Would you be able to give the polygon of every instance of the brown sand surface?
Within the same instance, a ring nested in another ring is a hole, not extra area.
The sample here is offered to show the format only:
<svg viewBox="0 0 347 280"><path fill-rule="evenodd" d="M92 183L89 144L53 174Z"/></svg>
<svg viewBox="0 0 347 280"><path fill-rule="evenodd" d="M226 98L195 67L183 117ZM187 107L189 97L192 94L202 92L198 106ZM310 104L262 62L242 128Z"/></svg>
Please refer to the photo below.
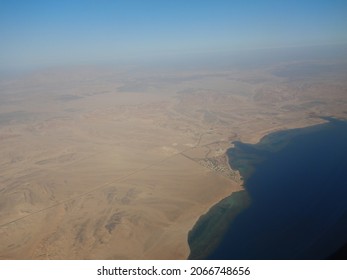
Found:
<svg viewBox="0 0 347 280"><path fill-rule="evenodd" d="M224 197L243 187L237 172L229 168L225 153L234 140L256 143L261 137L276 130L307 126L323 122L318 116L347 117L347 84L343 73L325 76L294 79L274 75L275 66L259 70L181 71L134 73L107 68L79 68L42 70L19 77L0 79L0 259L185 259L189 253L187 235L199 216Z"/></svg>

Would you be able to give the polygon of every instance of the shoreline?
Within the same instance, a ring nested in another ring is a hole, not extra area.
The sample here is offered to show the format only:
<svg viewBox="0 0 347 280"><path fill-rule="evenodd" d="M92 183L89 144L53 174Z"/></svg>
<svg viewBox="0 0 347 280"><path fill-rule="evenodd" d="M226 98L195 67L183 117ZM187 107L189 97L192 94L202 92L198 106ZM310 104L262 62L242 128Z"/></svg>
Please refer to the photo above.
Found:
<svg viewBox="0 0 347 280"><path fill-rule="evenodd" d="M220 252L221 248L219 244L224 244L223 249L226 245L224 239L227 233L230 229L235 218L245 209L249 206L254 195L245 189L242 191L230 194L230 195L211 207L208 212L202 215L189 233L189 242L191 253L188 259L204 259L209 258L210 254L218 248L217 255L213 254L210 258L224 258L222 254L229 254ZM264 136L255 144L240 143L247 145L261 145L260 150L264 150L269 149L276 153L278 149L282 150L290 142L293 137L304 135L308 135L311 133L316 133L321 129L325 129L327 124L341 121L340 119L328 118L324 118L324 121L316 125L310 125L298 128L281 130L283 133L279 134L278 131L270 133ZM249 161L248 166L254 160L258 162L257 158L252 158L245 161L236 162L234 168L239 171L242 170L241 174L243 178L243 182L247 181L249 175L247 166L243 167ZM243 220L238 220L237 225L244 223ZM247 196L247 203L242 203L242 198L244 202ZM239 204L234 202L240 199ZM245 197L242 197L241 193L244 193ZM230 169L233 169L229 163ZM219 227L216 229L216 223ZM239 251L242 248L237 247ZM226 152L227 156L230 153ZM229 217L227 214L229 210Z"/></svg>
<svg viewBox="0 0 347 280"><path fill-rule="evenodd" d="M228 150L233 148L235 146L231 141L231 145L226 149L224 155L226 158L226 162L229 169L232 174L237 174L237 180L230 179L240 185L240 190L234 191L230 193L226 196L222 198L210 207L209 207L207 211L200 215L193 226L188 233L188 238L189 254L187 260L191 258L192 251L189 239L192 239L191 235L194 231L198 230L202 223L206 224L207 223L206 219L211 218L211 212L215 212L218 207L224 207L227 212L229 207L222 205L228 205L228 200L234 201L235 195L241 197L241 195L237 195L237 193L245 192L245 197L242 198L246 201L246 196L248 196L247 191L244 186L245 180L238 169L233 169L230 163L229 155L228 154ZM280 131L284 131L294 129L303 129L330 122L325 119L319 118L317 122L313 124L308 122L305 124L300 123L292 124L288 126L281 126L274 129L268 129L264 131L258 133L249 139L253 140L244 144L259 144L263 138L269 135ZM248 207L250 203L250 198L248 197L249 200L243 204L238 208L232 205L234 203L230 203L229 211L232 212L230 215L234 215L236 219L237 214ZM223 232L227 229L222 229ZM200 239L205 237L199 237ZM218 241L220 242L222 238Z"/></svg>

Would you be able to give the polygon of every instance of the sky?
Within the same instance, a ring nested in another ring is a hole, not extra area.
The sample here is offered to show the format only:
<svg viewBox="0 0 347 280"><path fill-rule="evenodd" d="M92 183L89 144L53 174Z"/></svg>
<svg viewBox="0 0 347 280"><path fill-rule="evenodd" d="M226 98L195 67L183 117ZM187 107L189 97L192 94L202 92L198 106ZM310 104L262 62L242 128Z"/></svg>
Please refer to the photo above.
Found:
<svg viewBox="0 0 347 280"><path fill-rule="evenodd" d="M5 69L51 65L110 62L129 59L154 58L163 58L175 55L229 51L244 49L254 49L333 44L347 44L347 0L191 0L27 0L0 0L0 68Z"/></svg>

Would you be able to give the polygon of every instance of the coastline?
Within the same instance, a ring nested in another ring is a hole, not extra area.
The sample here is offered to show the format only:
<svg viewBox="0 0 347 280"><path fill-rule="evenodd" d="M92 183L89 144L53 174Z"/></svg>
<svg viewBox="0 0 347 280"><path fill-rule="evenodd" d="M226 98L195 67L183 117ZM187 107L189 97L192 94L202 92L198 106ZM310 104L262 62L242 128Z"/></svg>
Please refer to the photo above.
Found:
<svg viewBox="0 0 347 280"><path fill-rule="evenodd" d="M196 223L189 233L188 236L188 242L190 246L190 253L187 259L204 259L220 244L221 240L220 236L224 236L228 228L234 219L245 209L250 205L250 198L245 190L243 190L234 192L227 197L224 198L210 208L204 215L200 216ZM206 242L207 239L211 242Z"/></svg>
<svg viewBox="0 0 347 280"><path fill-rule="evenodd" d="M219 240L213 240L214 238L217 238L217 233L219 231L219 236L223 236L227 231L227 228L240 213L250 205L251 201L246 189L245 189L244 184L246 179L245 171L243 175L239 168L231 167L228 151L235 147L234 141L227 147L224 155L226 158L228 168L233 174L237 174L237 177L235 181L235 177L233 181L239 183L240 189L230 193L218 201L199 216L195 223L188 233L189 256L187 257L188 259L197 259L206 257L215 248L223 238L219 237ZM293 129L309 128L326 123L329 123L328 119L321 118L315 119L316 121L314 124L311 123L308 121L304 123L295 123L290 125L282 126L258 132L255 136L250 136L247 138L249 141L247 144L258 144L267 136L280 131L289 131ZM204 243L204 239L208 239L210 235L214 235L215 237L212 239L214 243L205 252L196 252L199 251L198 247L200 242ZM209 226L209 228L213 228L213 233L209 232L210 230L206 230L203 232L203 228L207 228L209 224L218 224L219 229L217 230L212 225ZM223 218L227 217L225 222ZM209 221L210 218L212 221ZM309 120L312 121L312 119ZM239 199L240 201L237 201Z"/></svg>
<svg viewBox="0 0 347 280"><path fill-rule="evenodd" d="M242 191L238 193L233 193L210 208L210 210L200 217L196 224L189 233L189 241L191 252L189 259L205 259L223 240L228 228L232 230L234 220L242 210L246 209L250 204L251 199L255 199L259 201L259 198L255 197L254 190L258 192L262 190L256 190L253 185L253 191L249 193L250 190L243 189L244 197L241 196ZM244 182L250 178L250 174L253 174L252 165L258 166L267 156L265 151L270 152L270 154L276 153L286 147L295 137L309 135L312 133L319 133L323 128L323 131L333 131L329 124L339 124L340 120L332 118L322 118L323 122L317 125L311 125L295 129L287 129L280 132L270 133L260 139L254 147L255 155L261 151L265 152L262 156L262 152L258 155L251 156L253 148L253 146L242 142L237 143L237 147L233 150L236 159L238 155L242 158L244 152L246 157L244 160L237 161L231 166L229 161L230 168L239 170L243 178ZM248 198L248 205L243 202L247 196ZM219 240L215 241L217 234L219 230ZM225 213L229 211L229 215L221 214L221 211ZM219 221L224 218L228 220L225 221ZM218 250L221 254L221 250L225 245ZM235 200L240 200L238 205ZM237 225L240 225L240 220L238 220ZM219 227L216 231L216 223ZM217 255L217 259L223 255ZM243 146L246 150L242 152ZM251 150L246 149L247 145ZM233 239L235 243L237 241Z"/></svg>

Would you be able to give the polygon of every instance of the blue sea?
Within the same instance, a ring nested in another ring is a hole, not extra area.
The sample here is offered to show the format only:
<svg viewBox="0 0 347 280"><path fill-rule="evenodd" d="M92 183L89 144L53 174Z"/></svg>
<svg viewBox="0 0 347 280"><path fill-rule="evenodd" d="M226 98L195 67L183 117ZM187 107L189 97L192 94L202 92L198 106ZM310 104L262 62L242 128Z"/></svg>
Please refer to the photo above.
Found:
<svg viewBox="0 0 347 280"><path fill-rule="evenodd" d="M232 220L218 247L207 257L211 259L324 259L329 258L337 251L347 243L347 122L326 117L327 123L305 128L295 129L273 133L263 138L259 143L254 145L236 142L234 147L228 150L229 162L232 168L238 169L243 177L245 190L250 197L251 202L249 207Z"/></svg>

